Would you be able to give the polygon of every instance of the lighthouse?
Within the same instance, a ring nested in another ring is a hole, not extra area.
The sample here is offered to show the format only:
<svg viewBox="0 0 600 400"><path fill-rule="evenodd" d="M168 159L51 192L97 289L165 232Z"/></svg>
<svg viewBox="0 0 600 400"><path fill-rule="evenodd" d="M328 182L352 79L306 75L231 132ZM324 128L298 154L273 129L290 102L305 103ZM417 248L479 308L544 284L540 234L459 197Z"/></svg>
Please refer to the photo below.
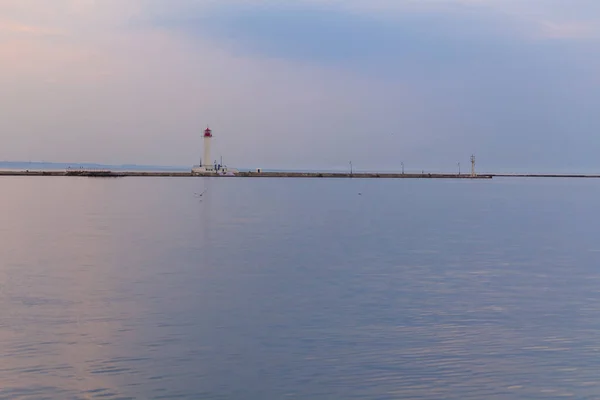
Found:
<svg viewBox="0 0 600 400"><path fill-rule="evenodd" d="M211 143L213 136L212 131L208 126L203 132L203 156L200 161L200 165L194 165L192 168L192 175L199 176L217 175L232 176L239 172L237 169L231 169L223 165L221 157L221 162L217 165L215 161L213 164L211 157Z"/></svg>
<svg viewBox="0 0 600 400"><path fill-rule="evenodd" d="M210 153L211 140L213 136L211 130L208 126L204 131L204 147L203 158L201 164L206 170L212 170L213 168Z"/></svg>

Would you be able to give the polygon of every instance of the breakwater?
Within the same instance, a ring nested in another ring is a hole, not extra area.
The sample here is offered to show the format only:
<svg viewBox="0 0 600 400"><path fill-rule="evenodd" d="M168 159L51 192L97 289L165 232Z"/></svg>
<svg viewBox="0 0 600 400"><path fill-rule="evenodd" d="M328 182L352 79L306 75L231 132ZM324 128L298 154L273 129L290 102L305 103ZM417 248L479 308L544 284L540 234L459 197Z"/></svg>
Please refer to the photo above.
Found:
<svg viewBox="0 0 600 400"><path fill-rule="evenodd" d="M156 172L142 171L136 171L78 170L60 171L56 170L54 171L0 171L0 176L59 176L92 177L104 178L113 177L213 177L217 178L234 177L259 178L348 178L365 179L365 178L400 179L491 179L494 175L487 174L474 176L463 174L417 173L359 173L317 172L254 172L244 171L228 174L202 173L163 171Z"/></svg>
<svg viewBox="0 0 600 400"><path fill-rule="evenodd" d="M27 170L23 171L11 170L0 170L0 176L67 176L90 177L210 177L220 178L224 177L269 178L350 178L363 179L368 178L401 179L491 179L496 177L527 178L600 178L600 174L493 174L480 174L473 176L468 174L420 173L368 173L356 172L352 173L346 172L291 172L263 171L259 172L249 171L242 171L226 174L204 173L196 173L181 171L122 171L100 170L86 170L74 169L72 170L49 170L45 171L37 170Z"/></svg>
<svg viewBox="0 0 600 400"><path fill-rule="evenodd" d="M491 179L492 175L480 175L472 176L464 174L459 175L457 174L430 173L380 173L348 173L326 172L238 172L234 176L245 177L261 177L296 178L389 178L399 179L404 178L437 179Z"/></svg>

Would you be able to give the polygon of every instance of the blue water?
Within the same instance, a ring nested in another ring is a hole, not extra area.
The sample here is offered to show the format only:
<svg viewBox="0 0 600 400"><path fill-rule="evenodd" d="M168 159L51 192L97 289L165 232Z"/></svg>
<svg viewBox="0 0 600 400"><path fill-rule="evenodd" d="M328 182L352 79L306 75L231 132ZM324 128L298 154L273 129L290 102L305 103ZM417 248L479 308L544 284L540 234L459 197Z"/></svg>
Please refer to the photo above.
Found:
<svg viewBox="0 0 600 400"><path fill-rule="evenodd" d="M0 399L549 399L569 397L584 399L600 398L600 215L597 211L600 180L502 179L475 181L345 179L141 178L3 177L0 181L0 345Z"/></svg>

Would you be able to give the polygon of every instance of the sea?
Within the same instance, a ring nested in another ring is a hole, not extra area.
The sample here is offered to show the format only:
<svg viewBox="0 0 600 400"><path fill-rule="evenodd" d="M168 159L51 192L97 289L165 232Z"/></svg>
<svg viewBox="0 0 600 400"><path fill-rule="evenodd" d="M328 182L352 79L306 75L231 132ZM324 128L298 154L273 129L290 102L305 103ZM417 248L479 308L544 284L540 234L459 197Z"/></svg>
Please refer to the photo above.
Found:
<svg viewBox="0 0 600 400"><path fill-rule="evenodd" d="M489 180L380 179L168 178L2 177L0 185L0 399L312 399L600 399L600 181L592 179L496 178Z"/></svg>

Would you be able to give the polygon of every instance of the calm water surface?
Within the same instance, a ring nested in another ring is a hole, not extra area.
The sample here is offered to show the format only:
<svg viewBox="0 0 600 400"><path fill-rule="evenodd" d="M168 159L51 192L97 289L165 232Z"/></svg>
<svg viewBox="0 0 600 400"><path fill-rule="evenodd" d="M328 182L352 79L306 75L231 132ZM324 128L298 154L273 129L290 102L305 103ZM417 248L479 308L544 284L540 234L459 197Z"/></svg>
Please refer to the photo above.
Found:
<svg viewBox="0 0 600 400"><path fill-rule="evenodd" d="M600 398L600 180L497 180L489 181L134 178L110 179L46 177L5 177L0 180L0 399L505 399Z"/></svg>

